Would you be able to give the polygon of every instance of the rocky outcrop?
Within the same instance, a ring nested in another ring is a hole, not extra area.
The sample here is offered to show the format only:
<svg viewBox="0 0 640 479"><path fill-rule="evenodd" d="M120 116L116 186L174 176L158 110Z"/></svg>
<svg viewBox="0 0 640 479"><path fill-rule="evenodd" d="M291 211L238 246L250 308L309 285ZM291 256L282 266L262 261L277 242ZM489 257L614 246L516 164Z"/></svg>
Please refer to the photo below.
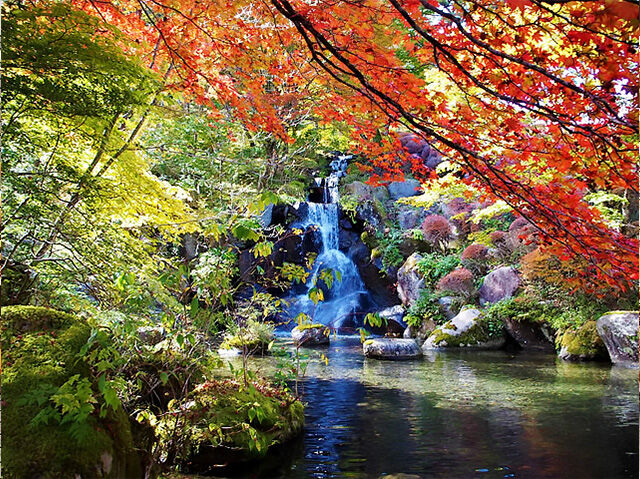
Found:
<svg viewBox="0 0 640 479"><path fill-rule="evenodd" d="M398 303L398 297L394 283L395 277L389 274L384 274L381 270L381 264L378 264L370 259L370 251L368 247L360 241L349 249L348 255L356 265L362 280L378 306L384 308Z"/></svg>
<svg viewBox="0 0 640 479"><path fill-rule="evenodd" d="M330 329L321 324L313 324L309 325L297 326L290 332L295 345L308 347L315 346L328 345L330 341L329 337L330 335Z"/></svg>
<svg viewBox="0 0 640 479"><path fill-rule="evenodd" d="M491 272L484 278L483 283L479 290L480 304L494 303L513 296L520 284L520 279L518 273L511 267L504 266L496 269Z"/></svg>
<svg viewBox="0 0 640 479"><path fill-rule="evenodd" d="M422 352L415 340L409 339L383 338L369 339L363 343L363 350L365 357L377 359L392 360L399 360L416 359L422 357Z"/></svg>
<svg viewBox="0 0 640 479"><path fill-rule="evenodd" d="M610 312L601 317L597 321L597 330L607 349L612 362L616 364L627 365L638 365L638 312L619 311L621 312Z"/></svg>
<svg viewBox="0 0 640 479"><path fill-rule="evenodd" d="M474 308L468 308L462 310L457 316L443 325L435 329L422 346L423 350L437 349L451 347L465 347L477 349L498 349L503 346L505 342L504 337L492 338L487 330L479 320L482 314L480 311Z"/></svg>
<svg viewBox="0 0 640 479"><path fill-rule="evenodd" d="M412 179L408 179L402 182L393 182L388 185L387 188L391 199L396 200L401 198L415 196L421 194L420 187L420 181Z"/></svg>
<svg viewBox="0 0 640 479"><path fill-rule="evenodd" d="M558 338L558 344L560 348L559 357L565 360L574 361L597 360L607 360L609 357L607 350L597 331L596 321L588 321L576 330L565 330Z"/></svg>
<svg viewBox="0 0 640 479"><path fill-rule="evenodd" d="M403 305L410 306L419 298L420 292L424 289L425 285L424 280L417 270L416 265L422 258L421 254L415 253L408 258L398 271L397 276L397 289L398 295Z"/></svg>
<svg viewBox="0 0 640 479"><path fill-rule="evenodd" d="M504 328L507 334L522 348L527 350L551 352L555 350L553 342L553 334L547 325L529 321L518 321L514 319L506 318L503 321Z"/></svg>

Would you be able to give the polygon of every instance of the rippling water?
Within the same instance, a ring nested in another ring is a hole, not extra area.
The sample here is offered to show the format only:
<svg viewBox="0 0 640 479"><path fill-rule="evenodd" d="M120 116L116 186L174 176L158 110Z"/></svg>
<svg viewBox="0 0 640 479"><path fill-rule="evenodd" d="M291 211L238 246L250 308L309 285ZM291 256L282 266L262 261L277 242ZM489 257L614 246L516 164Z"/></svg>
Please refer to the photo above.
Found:
<svg viewBox="0 0 640 479"><path fill-rule="evenodd" d="M605 479L638 477L638 371L592 363L576 364L561 361L553 355L466 351L436 353L420 361L392 362L363 359L359 339L338 338L328 350L307 350L311 357L302 388L306 407L306 429L299 439L283 448L273 463L246 473L242 477L305 478L375 478L391 474L406 478L496 478ZM273 366L273 358L256 358L252 366L267 375ZM329 363L326 367L317 360L322 352L328 353Z"/></svg>

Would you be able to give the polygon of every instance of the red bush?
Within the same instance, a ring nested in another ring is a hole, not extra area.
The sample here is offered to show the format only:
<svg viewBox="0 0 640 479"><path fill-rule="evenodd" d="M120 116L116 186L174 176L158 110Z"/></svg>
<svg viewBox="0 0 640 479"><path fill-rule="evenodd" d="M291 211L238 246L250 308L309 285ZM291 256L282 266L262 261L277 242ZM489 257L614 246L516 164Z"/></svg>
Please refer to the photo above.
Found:
<svg viewBox="0 0 640 479"><path fill-rule="evenodd" d="M437 289L441 291L448 291L456 293L467 294L471 293L474 288L472 272L464 268L458 268L445 276L437 283Z"/></svg>
<svg viewBox="0 0 640 479"><path fill-rule="evenodd" d="M452 235L452 227L448 220L444 216L436 215L428 215L422 223L422 230L425 240L433 244L438 246L442 245L451 239Z"/></svg>
<svg viewBox="0 0 640 479"><path fill-rule="evenodd" d="M490 234L490 236L491 242L495 245L499 245L503 244L506 240L507 236L505 232L501 231L495 231Z"/></svg>
<svg viewBox="0 0 640 479"><path fill-rule="evenodd" d="M488 248L482 244L475 243L468 246L463 252L461 258L464 261L468 260L477 261L482 261L486 259L488 254Z"/></svg>

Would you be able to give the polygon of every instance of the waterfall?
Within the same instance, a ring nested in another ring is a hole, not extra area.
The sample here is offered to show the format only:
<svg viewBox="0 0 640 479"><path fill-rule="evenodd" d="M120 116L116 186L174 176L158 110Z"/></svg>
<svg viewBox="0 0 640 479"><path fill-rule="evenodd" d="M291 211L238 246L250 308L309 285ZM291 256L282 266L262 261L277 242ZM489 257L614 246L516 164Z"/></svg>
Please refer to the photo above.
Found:
<svg viewBox="0 0 640 479"><path fill-rule="evenodd" d="M330 164L331 172L329 177L315 179L316 186L323 189L323 203L309 202L307 216L300 226L305 228L314 225L321 235L322 247L307 281L305 292L291 299L289 314L293 318L302 311L315 322L338 328L346 324L358 324L363 319L353 314L361 311L368 298L368 293L353 261L339 249L339 229L338 208L339 194L338 190L339 180L344 175L350 156L342 155L335 158ZM332 287L328 289L320 279L317 285L323 289L324 300L316 306L310 299L308 295L322 270L327 268L340 273L340 280L334 280Z"/></svg>

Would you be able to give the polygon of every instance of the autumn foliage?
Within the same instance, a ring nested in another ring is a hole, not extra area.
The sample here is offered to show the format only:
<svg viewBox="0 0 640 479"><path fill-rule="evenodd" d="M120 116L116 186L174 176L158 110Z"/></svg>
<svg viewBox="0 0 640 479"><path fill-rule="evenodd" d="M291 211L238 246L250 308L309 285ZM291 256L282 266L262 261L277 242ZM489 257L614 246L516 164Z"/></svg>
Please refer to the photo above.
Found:
<svg viewBox="0 0 640 479"><path fill-rule="evenodd" d="M408 153L394 131L408 131L425 141L440 156L461 166L465 181L480 189L486 199L500 198L537 226L545 251L561 259L582 257L583 271L570 281L596 285L603 282L625 289L638 279L638 240L609 227L602 215L585 200L586 192L619 188L637 194L638 82L638 4L620 0L551 2L523 0L502 2L475 0L441 3L431 0L336 2L294 0L202 2L196 0L110 1L73 0L73 5L101 19L106 27L95 34L116 36L115 28L125 35L119 38L123 48L165 79L165 86L210 107L214 116L230 109L251 128L268 130L290 142L284 123L298 109L317 117L319 123L343 122L351 133L353 150L369 160L362 163L374 183L401 178L407 169L424 178L433 173L420 155Z"/></svg>
<svg viewBox="0 0 640 479"><path fill-rule="evenodd" d="M450 292L464 295L469 294L473 291L474 287L473 280L473 276L472 272L465 268L459 268L446 275L438 282L437 287L438 291Z"/></svg>

